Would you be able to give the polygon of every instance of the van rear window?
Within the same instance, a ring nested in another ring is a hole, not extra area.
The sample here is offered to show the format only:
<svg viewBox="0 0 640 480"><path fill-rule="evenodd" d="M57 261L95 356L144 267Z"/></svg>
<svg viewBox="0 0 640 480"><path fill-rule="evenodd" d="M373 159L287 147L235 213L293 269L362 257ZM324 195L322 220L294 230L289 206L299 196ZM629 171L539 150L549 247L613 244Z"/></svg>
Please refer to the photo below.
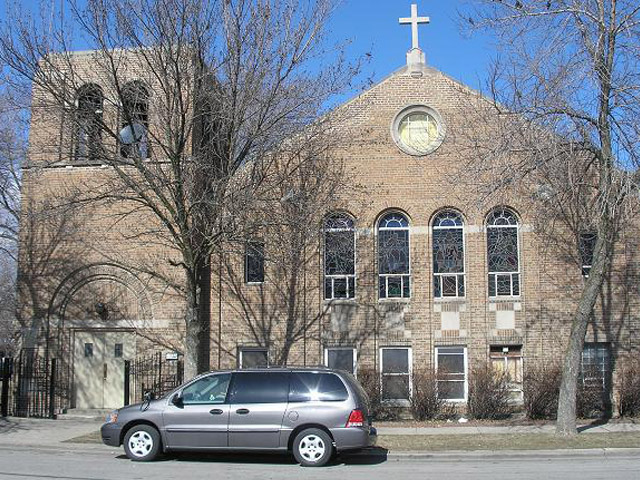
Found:
<svg viewBox="0 0 640 480"><path fill-rule="evenodd" d="M343 401L348 399L348 393L341 379L336 375L329 373L293 372L291 378L289 398L289 402L328 401Z"/></svg>

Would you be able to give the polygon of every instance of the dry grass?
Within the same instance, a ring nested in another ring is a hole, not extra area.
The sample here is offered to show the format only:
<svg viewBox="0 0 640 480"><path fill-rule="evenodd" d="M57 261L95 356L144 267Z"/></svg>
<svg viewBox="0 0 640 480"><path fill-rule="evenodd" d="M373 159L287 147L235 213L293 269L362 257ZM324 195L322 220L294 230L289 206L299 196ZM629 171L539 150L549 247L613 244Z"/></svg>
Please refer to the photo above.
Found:
<svg viewBox="0 0 640 480"><path fill-rule="evenodd" d="M543 433L527 434L459 434L451 435L447 434L435 435L388 435L380 436L378 440L378 446L394 451L440 451L507 450L582 449L601 448L640 448L640 432L624 433L583 433L570 438L558 437L552 434Z"/></svg>

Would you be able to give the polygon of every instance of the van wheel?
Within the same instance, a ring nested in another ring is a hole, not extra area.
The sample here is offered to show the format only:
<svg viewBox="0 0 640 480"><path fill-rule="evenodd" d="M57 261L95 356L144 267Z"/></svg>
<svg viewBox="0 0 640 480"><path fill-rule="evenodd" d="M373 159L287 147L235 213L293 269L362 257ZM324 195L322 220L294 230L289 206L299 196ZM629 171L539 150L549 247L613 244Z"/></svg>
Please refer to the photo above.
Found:
<svg viewBox="0 0 640 480"><path fill-rule="evenodd" d="M296 436L293 445L293 454L295 458L302 466L309 467L317 467L325 465L331 458L334 450L330 436L324 431L319 429L311 428L302 431Z"/></svg>
<svg viewBox="0 0 640 480"><path fill-rule="evenodd" d="M152 426L142 424L131 427L126 433L124 441L124 449L127 457L134 461L151 461L158 457L160 450L161 442L159 432Z"/></svg>

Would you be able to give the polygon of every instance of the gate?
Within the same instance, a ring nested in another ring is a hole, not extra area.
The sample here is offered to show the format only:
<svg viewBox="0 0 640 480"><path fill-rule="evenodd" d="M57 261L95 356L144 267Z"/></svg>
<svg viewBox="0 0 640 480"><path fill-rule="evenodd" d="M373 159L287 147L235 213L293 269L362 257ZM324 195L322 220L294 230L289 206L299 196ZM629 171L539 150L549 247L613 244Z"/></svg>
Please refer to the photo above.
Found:
<svg viewBox="0 0 640 480"><path fill-rule="evenodd" d="M130 401L135 403L143 400L146 393L152 393L156 399L183 383L183 360L180 358L170 359L164 358L162 352L157 352L152 355L145 357L140 357L135 360L125 363L125 404L129 404Z"/></svg>

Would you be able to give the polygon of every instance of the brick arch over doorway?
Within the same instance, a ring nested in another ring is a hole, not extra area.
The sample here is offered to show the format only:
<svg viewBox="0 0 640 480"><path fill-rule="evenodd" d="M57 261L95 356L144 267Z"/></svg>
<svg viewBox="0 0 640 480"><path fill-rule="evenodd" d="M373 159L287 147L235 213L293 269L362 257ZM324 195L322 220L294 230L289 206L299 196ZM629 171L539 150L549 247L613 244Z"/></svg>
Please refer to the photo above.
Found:
<svg viewBox="0 0 640 480"><path fill-rule="evenodd" d="M83 408L114 408L123 405L125 360L134 360L137 353L137 338L153 327L153 310L145 282L134 272L120 265L108 263L99 263L80 268L68 275L60 284L51 299L48 323L52 329L51 334L46 336L53 344L51 351L61 360L62 372L69 387L69 406Z"/></svg>

